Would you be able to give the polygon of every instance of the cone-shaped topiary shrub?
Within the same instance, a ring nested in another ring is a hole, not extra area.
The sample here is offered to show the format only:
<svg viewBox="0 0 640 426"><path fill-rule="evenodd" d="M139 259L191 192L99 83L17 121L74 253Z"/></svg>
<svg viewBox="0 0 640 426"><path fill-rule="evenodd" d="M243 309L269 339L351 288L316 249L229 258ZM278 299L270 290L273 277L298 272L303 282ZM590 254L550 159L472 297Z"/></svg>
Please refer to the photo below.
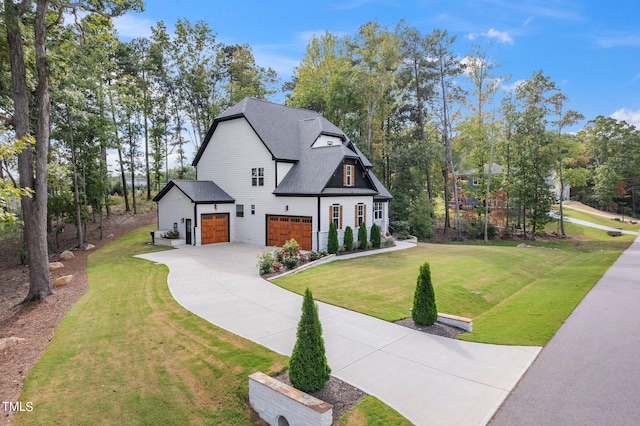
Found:
<svg viewBox="0 0 640 426"><path fill-rule="evenodd" d="M328 253L333 254L337 254L339 250L339 246L337 229L335 223L331 221L328 236L328 244L327 249Z"/></svg>
<svg viewBox="0 0 640 426"><path fill-rule="evenodd" d="M344 250L347 251L353 251L354 247L354 243L353 232L352 228L348 225L345 229L344 238Z"/></svg>
<svg viewBox="0 0 640 426"><path fill-rule="evenodd" d="M420 272L418 276L417 281L412 312L412 319L417 324L428 326L434 324L437 320L437 309L435 300L435 296L431 280L430 269L429 263L424 263L420 268Z"/></svg>
<svg viewBox="0 0 640 426"><path fill-rule="evenodd" d="M370 239L372 243L372 247L376 248L380 248L381 244L381 233L380 229L378 225L374 223L371 227L370 232Z"/></svg>
<svg viewBox="0 0 640 426"><path fill-rule="evenodd" d="M362 222L359 228L358 233L358 247L361 249L366 249L368 248L368 244L367 231L366 226L364 222Z"/></svg>
<svg viewBox="0 0 640 426"><path fill-rule="evenodd" d="M327 363L321 326L316 305L308 287L305 292L302 308L302 315L297 328L297 339L289 363L289 379L294 387L304 392L312 392L321 389L329 381L331 370Z"/></svg>

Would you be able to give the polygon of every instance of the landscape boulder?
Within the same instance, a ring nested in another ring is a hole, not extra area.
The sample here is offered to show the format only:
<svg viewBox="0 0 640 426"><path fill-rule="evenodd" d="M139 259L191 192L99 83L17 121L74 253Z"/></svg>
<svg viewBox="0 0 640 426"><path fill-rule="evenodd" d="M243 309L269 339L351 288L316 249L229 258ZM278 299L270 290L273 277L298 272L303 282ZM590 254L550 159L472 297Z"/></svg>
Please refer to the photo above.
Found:
<svg viewBox="0 0 640 426"><path fill-rule="evenodd" d="M74 255L71 251L67 250L65 250L60 254L60 258L64 260L66 260L71 259L75 257Z"/></svg>
<svg viewBox="0 0 640 426"><path fill-rule="evenodd" d="M53 262L49 263L49 270L51 271L59 269L64 267L64 264L61 262Z"/></svg>
<svg viewBox="0 0 640 426"><path fill-rule="evenodd" d="M87 244L84 249L85 251L89 251L90 250L95 249L95 245L91 244Z"/></svg>
<svg viewBox="0 0 640 426"><path fill-rule="evenodd" d="M26 340L26 339L13 336L12 337L4 338L0 339L0 351L6 349L6 348L17 344Z"/></svg>
<svg viewBox="0 0 640 426"><path fill-rule="evenodd" d="M73 275L66 275L58 278L54 281L53 286L56 287L64 286L65 285L72 281L73 277Z"/></svg>

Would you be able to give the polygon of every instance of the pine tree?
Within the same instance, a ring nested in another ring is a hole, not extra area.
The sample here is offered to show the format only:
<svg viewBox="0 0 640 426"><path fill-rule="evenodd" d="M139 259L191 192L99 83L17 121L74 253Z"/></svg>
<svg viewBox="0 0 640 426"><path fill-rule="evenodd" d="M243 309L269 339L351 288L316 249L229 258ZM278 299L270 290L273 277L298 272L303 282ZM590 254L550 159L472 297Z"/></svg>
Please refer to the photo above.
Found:
<svg viewBox="0 0 640 426"><path fill-rule="evenodd" d="M381 244L381 233L380 229L378 225L374 223L371 227L370 232L370 239L372 243L372 247L376 248L380 248Z"/></svg>
<svg viewBox="0 0 640 426"><path fill-rule="evenodd" d="M361 249L366 249L368 248L368 244L367 231L366 226L364 222L362 222L359 228L358 233L358 247Z"/></svg>
<svg viewBox="0 0 640 426"><path fill-rule="evenodd" d="M351 227L348 225L345 229L344 238L344 250L347 251L353 251L354 247L353 231Z"/></svg>
<svg viewBox="0 0 640 426"><path fill-rule="evenodd" d="M429 326L435 323L437 319L437 309L435 300L435 296L431 280L430 269L429 263L424 263L420 268L420 272L417 281L412 312L412 319L417 324Z"/></svg>
<svg viewBox="0 0 640 426"><path fill-rule="evenodd" d="M330 224L329 232L328 237L328 244L327 251L332 254L337 254L339 250L339 246L337 229L335 223L332 221Z"/></svg>
<svg viewBox="0 0 640 426"><path fill-rule="evenodd" d="M302 308L302 315L298 325L296 341L289 364L289 379L294 387L304 392L312 392L323 388L330 378L331 369L327 363L321 326L316 305L308 287L305 292Z"/></svg>

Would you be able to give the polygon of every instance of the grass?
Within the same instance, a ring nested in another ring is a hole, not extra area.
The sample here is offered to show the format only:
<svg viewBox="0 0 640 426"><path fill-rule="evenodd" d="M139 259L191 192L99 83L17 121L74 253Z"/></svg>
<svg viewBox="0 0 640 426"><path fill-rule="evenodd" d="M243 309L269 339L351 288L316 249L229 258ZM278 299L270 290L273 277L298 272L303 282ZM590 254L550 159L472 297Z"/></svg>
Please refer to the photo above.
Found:
<svg viewBox="0 0 640 426"><path fill-rule="evenodd" d="M498 242L494 244L419 244L416 248L335 262L317 267L276 280L276 284L298 293L310 287L316 299L390 321L408 317L412 303L419 267L424 262L430 263L438 311L474 318L474 333L461 336L462 340L511 345L545 345L570 313L634 238L634 236L610 237L601 231L593 235L582 227L570 224L569 230L583 230L583 234L592 237L584 240L553 240L530 243L548 249L516 248L517 242Z"/></svg>
<svg viewBox="0 0 640 426"><path fill-rule="evenodd" d="M613 228L619 228L623 230L632 231L636 232L640 231L640 223L632 224L627 221L632 218L625 217L625 222L617 221L600 216L591 214L565 206L563 210L565 217L582 220L594 223L599 225L606 226ZM598 230L601 232L606 233L606 231Z"/></svg>
<svg viewBox="0 0 640 426"><path fill-rule="evenodd" d="M255 424L257 419L248 405L248 375L256 371L262 371L268 374L280 371L287 365L287 358L212 325L179 306L172 297L167 286L167 267L131 257L140 253L165 249L147 245L149 226L125 236L89 256L88 268L89 290L70 310L60 323L46 351L28 376L20 400L33 402L33 412L17 413L14 425L67 424L108 425L117 424L210 425L232 425ZM367 404L357 409L366 418L379 416L385 424L392 424L400 415L382 403L374 404L370 410Z"/></svg>

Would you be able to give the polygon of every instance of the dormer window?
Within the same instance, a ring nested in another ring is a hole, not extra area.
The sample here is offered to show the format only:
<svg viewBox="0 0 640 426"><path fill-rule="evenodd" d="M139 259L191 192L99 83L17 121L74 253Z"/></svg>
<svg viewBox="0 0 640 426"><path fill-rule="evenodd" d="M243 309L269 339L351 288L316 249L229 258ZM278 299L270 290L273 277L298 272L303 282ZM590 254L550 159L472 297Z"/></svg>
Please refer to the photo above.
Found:
<svg viewBox="0 0 640 426"><path fill-rule="evenodd" d="M353 187L354 185L354 165L346 164L344 166L344 174L343 185L346 187Z"/></svg>

